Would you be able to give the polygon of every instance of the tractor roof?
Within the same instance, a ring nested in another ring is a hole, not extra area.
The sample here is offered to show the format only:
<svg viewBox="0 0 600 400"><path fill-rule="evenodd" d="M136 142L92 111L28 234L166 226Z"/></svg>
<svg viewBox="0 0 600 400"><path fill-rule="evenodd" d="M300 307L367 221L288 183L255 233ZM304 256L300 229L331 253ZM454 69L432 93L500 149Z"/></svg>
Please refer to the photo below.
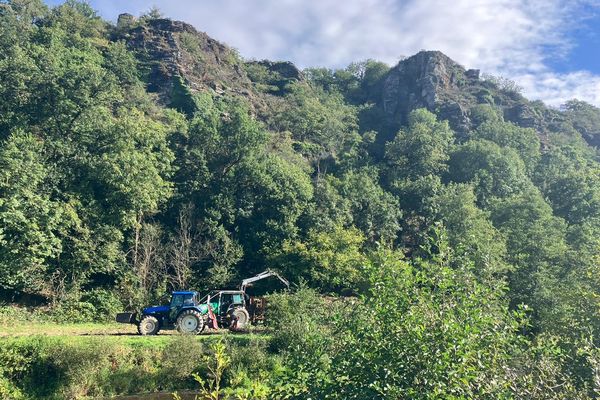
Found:
<svg viewBox="0 0 600 400"><path fill-rule="evenodd" d="M198 292L190 291L175 291L171 293L174 295L193 295L197 293Z"/></svg>

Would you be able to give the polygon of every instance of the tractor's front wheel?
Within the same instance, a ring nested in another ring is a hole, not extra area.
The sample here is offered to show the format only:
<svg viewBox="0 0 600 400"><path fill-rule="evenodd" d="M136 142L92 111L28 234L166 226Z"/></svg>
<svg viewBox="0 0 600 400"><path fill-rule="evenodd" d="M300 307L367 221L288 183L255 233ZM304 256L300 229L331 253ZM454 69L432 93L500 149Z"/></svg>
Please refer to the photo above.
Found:
<svg viewBox="0 0 600 400"><path fill-rule="evenodd" d="M138 333L141 335L155 335L159 332L160 328L159 322L155 317L151 316L146 316L141 319L138 325Z"/></svg>
<svg viewBox="0 0 600 400"><path fill-rule="evenodd" d="M180 333L189 334L199 334L203 330L204 326L204 320L202 316L198 311L194 310L185 310L178 316L177 321L177 329Z"/></svg>

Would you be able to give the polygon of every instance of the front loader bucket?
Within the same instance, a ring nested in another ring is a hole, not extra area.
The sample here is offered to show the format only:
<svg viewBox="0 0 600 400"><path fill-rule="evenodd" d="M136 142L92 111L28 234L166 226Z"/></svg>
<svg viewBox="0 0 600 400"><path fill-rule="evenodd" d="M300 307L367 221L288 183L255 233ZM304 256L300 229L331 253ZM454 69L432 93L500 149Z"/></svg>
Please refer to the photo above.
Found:
<svg viewBox="0 0 600 400"><path fill-rule="evenodd" d="M120 323L137 324L137 313L128 312L124 312L122 313L117 313L116 318L115 317L116 322Z"/></svg>

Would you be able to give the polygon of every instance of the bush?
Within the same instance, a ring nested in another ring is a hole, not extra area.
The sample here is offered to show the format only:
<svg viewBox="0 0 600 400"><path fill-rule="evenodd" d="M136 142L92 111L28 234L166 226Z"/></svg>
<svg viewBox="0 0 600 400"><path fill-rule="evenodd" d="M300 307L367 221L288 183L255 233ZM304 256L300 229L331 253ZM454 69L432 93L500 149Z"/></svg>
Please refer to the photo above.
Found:
<svg viewBox="0 0 600 400"><path fill-rule="evenodd" d="M265 350L266 345L258 342L242 345L235 341L214 337L200 339L192 336L178 336L165 341L152 340L157 338L143 338L133 341L117 341L112 338L40 337L8 338L0 342L0 399L12 400L31 399L74 400L88 398L107 398L120 395L198 388L194 380L195 375L206 381L211 379L210 367L214 357L215 343L222 343L221 350L228 361L221 387L229 391L233 388L241 388L250 393L257 393L259 380L266 384L260 390L264 391L277 363Z"/></svg>
<svg viewBox="0 0 600 400"><path fill-rule="evenodd" d="M367 258L363 253L363 246L366 240L363 234L356 228L345 228L341 226L335 226L330 232L324 231L310 230L305 241L288 241L284 243L281 250L272 256L272 262L280 266L286 276L293 280L307 279L314 285L324 290L338 292L360 287L362 279L361 268Z"/></svg>
<svg viewBox="0 0 600 400"><path fill-rule="evenodd" d="M294 294L279 293L268 296L268 306L266 318L266 324L272 331L271 348L276 351L280 351L302 342L306 345L313 338L320 343L327 334L325 330L328 326L325 322L327 318L327 308L324 299L311 289L301 286Z"/></svg>
<svg viewBox="0 0 600 400"><path fill-rule="evenodd" d="M51 310L50 314L52 319L58 322L86 323L97 321L99 320L96 310L93 304L75 299L67 299L58 304L56 307ZM100 321L105 318L100 317Z"/></svg>
<svg viewBox="0 0 600 400"><path fill-rule="evenodd" d="M123 310L123 306L121 302L113 292L102 289L94 289L79 295L74 295L63 300L50 310L50 318L57 322L78 323L107 322L112 321L116 313Z"/></svg>
<svg viewBox="0 0 600 400"><path fill-rule="evenodd" d="M35 321L40 322L44 321L48 319L47 315L43 314L42 310L38 308L29 308L12 305L0 305L0 318L4 325L11 325L17 322L24 321Z"/></svg>
<svg viewBox="0 0 600 400"><path fill-rule="evenodd" d="M500 399L517 398L557 398L582 399L589 395L586 384L580 384L562 369L568 360L556 343L535 343L517 333L523 327L521 315L510 312L505 304L502 285L488 285L480 282L469 266L452 267L452 255L447 245L442 241L430 244L435 254L426 248L427 260L416 259L412 264L402 260L402 254L385 249L371 255L366 272L370 285L359 301L351 307L326 307L314 292L306 289L289 296L274 297L273 345L283 353L286 374L281 386L281 397L344 399L384 399L393 398L430 399L451 398L455 399L478 398Z"/></svg>
<svg viewBox="0 0 600 400"><path fill-rule="evenodd" d="M94 289L91 291L85 293L82 297L82 301L91 304L96 311L96 315L104 317L105 320L112 320L115 314L123 310L123 305L116 295L113 292L102 289Z"/></svg>
<svg viewBox="0 0 600 400"><path fill-rule="evenodd" d="M20 400L25 398L20 390L14 386L10 380L4 377L0 376L0 398L7 400Z"/></svg>

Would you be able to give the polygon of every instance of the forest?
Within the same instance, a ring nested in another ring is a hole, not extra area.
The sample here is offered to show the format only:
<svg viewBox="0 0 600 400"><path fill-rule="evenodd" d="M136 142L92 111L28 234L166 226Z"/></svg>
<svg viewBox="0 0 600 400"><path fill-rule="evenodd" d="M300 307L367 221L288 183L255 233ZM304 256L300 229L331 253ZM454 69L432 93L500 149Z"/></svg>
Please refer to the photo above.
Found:
<svg viewBox="0 0 600 400"><path fill-rule="evenodd" d="M392 66L371 59L341 69L315 68L298 69L292 63L243 59L238 52L186 24L165 18L156 8L138 18L120 18L117 24L105 21L86 3L70 0L51 9L40 0L0 0L0 316L5 320L28 313L64 323L112 321L114 313L151 304L170 290L235 287L240 280L271 267L293 282L293 293L273 295L271 335L244 363L235 344L230 343L235 365L222 378L226 385L245 389L230 398L319 399L590 399L600 395L600 108L575 99L558 108L524 98L515 82L465 69L439 52L421 52ZM34 343L0 343L0 394L9 399L47 398L48 394L27 394L29 371L37 368ZM232 364L221 341L210 349L223 366Z"/></svg>

